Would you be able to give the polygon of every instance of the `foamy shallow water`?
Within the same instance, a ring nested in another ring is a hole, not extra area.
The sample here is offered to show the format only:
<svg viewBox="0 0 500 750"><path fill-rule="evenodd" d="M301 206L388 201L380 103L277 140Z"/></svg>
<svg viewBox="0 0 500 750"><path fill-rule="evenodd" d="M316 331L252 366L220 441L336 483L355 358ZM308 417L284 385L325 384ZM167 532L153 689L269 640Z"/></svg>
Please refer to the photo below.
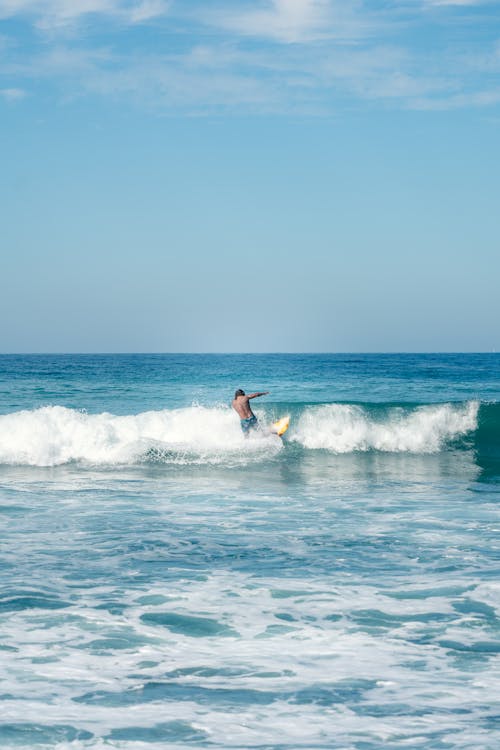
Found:
<svg viewBox="0 0 500 750"><path fill-rule="evenodd" d="M187 493L185 482L163 477L96 473L86 481L75 471L53 470L4 485L4 516L10 547L3 559L5 585L0 603L2 622L3 746L139 747L189 744L224 747L447 747L494 747L498 740L492 696L500 689L498 668L500 587L494 573L496 542L484 543L498 521L490 496L469 495L460 485L476 479L474 463L457 464L435 463L428 477L402 460L399 494L373 480L360 481L353 466L345 466L340 479L318 492L321 473L306 468L299 484L288 477L283 466L261 470L251 492L237 469L229 478L199 470ZM398 466L389 469L395 482Z"/></svg>
<svg viewBox="0 0 500 750"><path fill-rule="evenodd" d="M496 408L471 398L461 403L372 407L358 404L297 405L288 443L264 434L244 442L228 409L217 403L123 414L55 405L7 411L11 441L4 431L1 451L12 450L0 471L2 532L0 613L1 687L0 747L5 748L248 748L390 748L498 748L498 697L500 693L500 590L498 570L498 474L491 429ZM306 444L311 413L321 425L319 445ZM280 407L260 407L261 420L270 419Z"/></svg>

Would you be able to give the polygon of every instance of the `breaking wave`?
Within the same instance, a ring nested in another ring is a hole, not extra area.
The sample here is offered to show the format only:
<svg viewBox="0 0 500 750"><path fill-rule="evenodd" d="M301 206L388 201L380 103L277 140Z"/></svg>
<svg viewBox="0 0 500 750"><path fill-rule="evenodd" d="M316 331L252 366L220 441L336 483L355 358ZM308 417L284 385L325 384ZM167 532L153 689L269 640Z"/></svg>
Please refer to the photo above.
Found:
<svg viewBox="0 0 500 750"><path fill-rule="evenodd" d="M111 465L137 463L147 461L170 463L240 463L270 452L275 453L282 448L280 438L262 433L257 439L245 440L233 413L227 408L209 408L197 406L173 410L148 411L137 415L116 416L109 413L91 414L59 406L49 406L30 411L21 411L0 417L0 463L39 466L54 466L72 462L78 462L96 465Z"/></svg>
<svg viewBox="0 0 500 750"><path fill-rule="evenodd" d="M440 451L444 446L476 429L478 425L479 402L469 402L463 405L445 404L420 406L411 410L400 407L389 408L381 417L360 406L341 404L332 404L309 408L300 417L292 439L308 449L324 449L337 453L373 450L391 452L434 453Z"/></svg>
<svg viewBox="0 0 500 750"><path fill-rule="evenodd" d="M439 452L476 433L479 423L480 403L472 401L461 404L439 404L416 406L394 406L338 404L282 406L273 413L257 410L262 430L245 439L242 434L236 416L228 406L213 407L195 406L171 410L150 411L135 415L118 416L108 413L92 414L60 406L48 406L30 411L26 410L0 416L0 464L42 466L54 466L75 462L93 465L115 465L154 462L184 464L214 464L237 465L274 458L284 449L284 443L266 430L264 426L285 413L291 413L292 420L286 443L300 450L322 450L338 454L360 451L404 452L425 454Z"/></svg>

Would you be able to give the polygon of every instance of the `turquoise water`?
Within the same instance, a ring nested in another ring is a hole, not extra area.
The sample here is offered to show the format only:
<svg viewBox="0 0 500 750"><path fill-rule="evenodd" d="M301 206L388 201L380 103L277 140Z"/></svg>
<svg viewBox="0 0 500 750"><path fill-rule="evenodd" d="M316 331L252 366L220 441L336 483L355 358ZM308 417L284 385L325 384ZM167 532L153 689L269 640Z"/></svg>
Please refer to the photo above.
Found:
<svg viewBox="0 0 500 750"><path fill-rule="evenodd" d="M500 546L499 542L500 412L500 355L232 355L16 356L0 356L0 513L2 521L0 619L1 687L0 748L271 748L414 749L466 748L496 750L500 745ZM293 421L284 441L263 431L245 440L228 402L237 387L272 392L253 402L262 427L287 413Z"/></svg>

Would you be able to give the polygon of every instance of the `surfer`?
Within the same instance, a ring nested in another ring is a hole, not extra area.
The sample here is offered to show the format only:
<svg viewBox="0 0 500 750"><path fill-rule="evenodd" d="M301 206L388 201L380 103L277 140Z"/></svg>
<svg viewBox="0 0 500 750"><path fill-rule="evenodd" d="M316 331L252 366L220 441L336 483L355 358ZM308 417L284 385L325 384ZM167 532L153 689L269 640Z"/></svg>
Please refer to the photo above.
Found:
<svg viewBox="0 0 500 750"><path fill-rule="evenodd" d="M249 431L257 428L258 424L257 418L252 411L249 404L249 400L261 396L267 395L270 392L257 392L246 395L242 389L236 390L234 398L232 402L232 407L237 413L240 418L241 427L245 437L248 437Z"/></svg>

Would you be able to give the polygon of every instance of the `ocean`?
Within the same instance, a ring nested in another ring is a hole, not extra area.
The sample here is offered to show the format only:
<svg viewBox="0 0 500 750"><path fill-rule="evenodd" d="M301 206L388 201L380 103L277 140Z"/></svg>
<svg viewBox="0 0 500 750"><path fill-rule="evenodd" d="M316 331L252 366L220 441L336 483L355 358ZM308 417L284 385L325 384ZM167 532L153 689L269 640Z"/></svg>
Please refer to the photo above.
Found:
<svg viewBox="0 0 500 750"><path fill-rule="evenodd" d="M177 355L0 355L0 578L0 748L111 749L216 748L384 750L443 749L497 750L500 746L500 513L500 354L397 355ZM271 393L252 402L262 429L245 440L230 402L236 388ZM266 425L288 414L292 422L283 440L267 432Z"/></svg>

